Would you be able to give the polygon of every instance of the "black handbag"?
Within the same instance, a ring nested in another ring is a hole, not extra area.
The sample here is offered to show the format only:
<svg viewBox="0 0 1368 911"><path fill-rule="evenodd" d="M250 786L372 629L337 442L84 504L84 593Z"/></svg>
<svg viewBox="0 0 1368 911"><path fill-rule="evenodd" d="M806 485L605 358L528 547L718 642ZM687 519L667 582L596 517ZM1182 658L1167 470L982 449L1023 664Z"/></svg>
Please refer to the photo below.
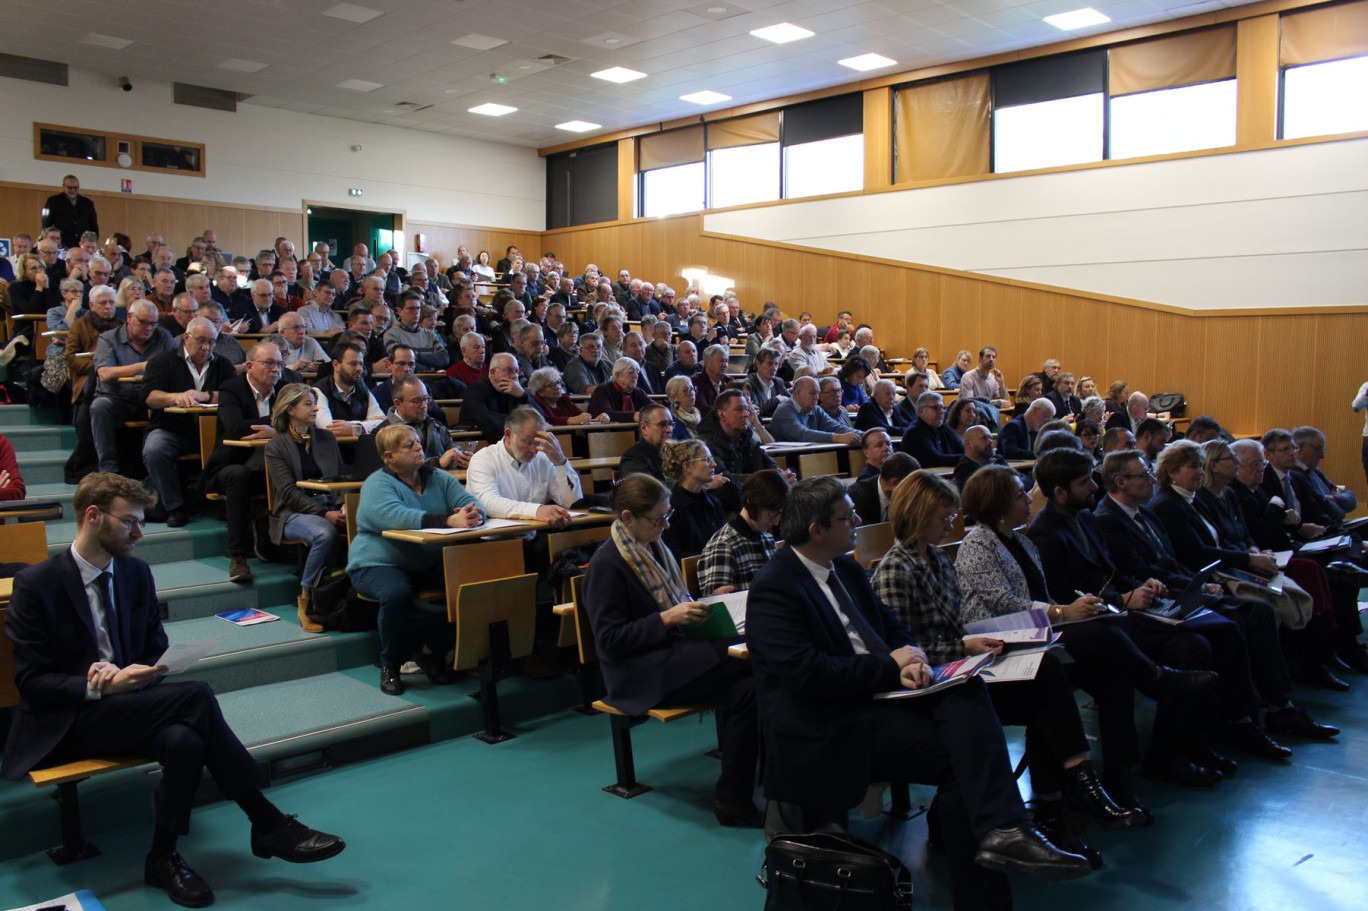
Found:
<svg viewBox="0 0 1368 911"><path fill-rule="evenodd" d="M904 911L912 908L913 889L909 872L897 857L870 844L829 834L818 833L803 835L780 835L768 844L763 870L757 879L767 891L765 911Z"/></svg>
<svg viewBox="0 0 1368 911"><path fill-rule="evenodd" d="M1186 402L1183 393L1157 393L1150 398L1149 410L1153 413L1160 413L1167 412L1173 418L1185 417L1186 411Z"/></svg>

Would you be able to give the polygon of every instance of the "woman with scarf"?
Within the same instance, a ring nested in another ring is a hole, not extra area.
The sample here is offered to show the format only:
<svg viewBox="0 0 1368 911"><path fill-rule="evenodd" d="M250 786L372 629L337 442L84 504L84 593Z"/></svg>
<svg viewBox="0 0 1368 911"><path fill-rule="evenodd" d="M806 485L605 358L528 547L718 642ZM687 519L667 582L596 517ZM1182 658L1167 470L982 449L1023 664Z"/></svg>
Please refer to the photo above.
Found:
<svg viewBox="0 0 1368 911"><path fill-rule="evenodd" d="M689 377L680 375L670 378L666 385L666 393L669 407L675 423L672 432L672 439L683 440L694 438L697 434L702 415L697 406L695 386Z"/></svg>
<svg viewBox="0 0 1368 911"><path fill-rule="evenodd" d="M708 701L715 704L722 769L714 793L714 813L720 824L760 828L763 816L752 800L759 746L754 683L749 662L727 656L728 640L687 639L681 631L708 618L709 608L687 592L678 561L660 539L670 520L669 490L649 474L633 474L621 482L613 493L614 520L608 541L596 550L586 573L583 604L590 619L609 704L631 715L643 714L652 708Z"/></svg>
<svg viewBox="0 0 1368 911"><path fill-rule="evenodd" d="M277 434L265 446L265 464L274 496L269 528L272 542L279 546L284 539L308 541L308 551L301 577L301 587L297 602L297 614L302 628L309 632L320 632L324 629L311 615L313 591L322 572L335 553L341 531L345 528L345 514L333 495L306 491L297 486L299 481L338 477L341 461L336 437L329 431L315 426L318 410L316 389L295 382L282 388L272 410L271 423Z"/></svg>

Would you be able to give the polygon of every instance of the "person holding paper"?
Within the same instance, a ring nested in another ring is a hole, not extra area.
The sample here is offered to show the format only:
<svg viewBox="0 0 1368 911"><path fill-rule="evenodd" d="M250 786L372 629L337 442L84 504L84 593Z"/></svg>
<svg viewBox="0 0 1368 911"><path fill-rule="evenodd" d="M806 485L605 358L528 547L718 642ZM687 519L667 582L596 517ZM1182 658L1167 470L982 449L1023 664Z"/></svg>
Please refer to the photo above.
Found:
<svg viewBox="0 0 1368 911"><path fill-rule="evenodd" d="M685 639L682 630L708 619L711 609L688 593L677 560L660 538L672 514L667 487L649 475L638 473L623 480L612 494L615 519L608 540L596 550L586 572L582 602L589 617L610 705L630 714L642 714L652 708L706 701L714 703L722 768L714 793L714 814L723 826L760 827L761 814L752 801L759 747L754 683L749 662L727 656L728 640Z"/></svg>
<svg viewBox="0 0 1368 911"><path fill-rule="evenodd" d="M150 566L133 556L152 497L137 481L110 473L93 473L85 477L72 498L77 527L72 547L18 575L4 628L13 645L19 702L4 755L3 778L16 781L36 767L96 756L140 756L161 764L151 848L145 858L144 881L167 892L175 903L198 908L213 902L213 891L177 852L178 837L188 834L194 796L206 768L225 797L239 803L251 821L251 849L258 857L278 857L291 862L311 862L333 857L346 846L340 838L309 828L281 812L260 792L266 777L224 719L212 689L202 682L169 683L161 680L167 668L157 663L168 647Z"/></svg>
<svg viewBox="0 0 1368 911"><path fill-rule="evenodd" d="M1003 733L983 682L974 678L938 692L904 699L872 699L877 693L914 692L930 685L933 673L926 654L872 590L862 568L846 555L853 546L858 517L842 483L830 477L801 480L789 490L780 527L786 544L755 577L748 595L746 627L766 745L766 835L847 828L848 808L862 802L871 782L901 780L938 785L938 829L946 847L956 908L1010 909L1012 892L1004 873L1010 868L1055 881L1087 875L1091 867L1083 856L1061 850L1031 824L1014 782Z"/></svg>
<svg viewBox="0 0 1368 911"><path fill-rule="evenodd" d="M1033 679L995 683L988 692L1003 724L1025 724L1028 760L1037 804L1036 825L1058 845L1086 857L1094 869L1101 867L1102 857L1071 829L1065 810L1064 796L1105 827L1116 829L1145 825L1149 818L1141 808L1118 806L1102 784L1093 764L1070 684L1058 659L1046 650ZM965 637L962 598L955 566L940 549L960 507L960 494L951 481L921 470L906 478L895 491L890 514L896 541L880 563L872 581L875 594L924 645L934 665L1003 648L1001 641L990 637Z"/></svg>
<svg viewBox="0 0 1368 911"><path fill-rule="evenodd" d="M730 518L709 540L703 550L698 566L699 587L702 594L735 592L747 589L755 575L776 553L776 545L773 533L780 522L789 485L783 474L775 469L765 469L751 474L741 488L742 510Z"/></svg>
<svg viewBox="0 0 1368 911"><path fill-rule="evenodd" d="M374 440L385 469L371 474L362 485L356 521L358 530L351 543L347 571L358 593L379 602L380 687L387 695L401 695L405 688L398 669L411 656L435 685L455 680L442 658L453 645L453 628L444 624L415 650L409 639L409 624L417 591L444 587L441 549L383 538L383 532L390 529L471 528L484 524L485 506L451 475L428 465L418 432L405 423L382 426Z"/></svg>

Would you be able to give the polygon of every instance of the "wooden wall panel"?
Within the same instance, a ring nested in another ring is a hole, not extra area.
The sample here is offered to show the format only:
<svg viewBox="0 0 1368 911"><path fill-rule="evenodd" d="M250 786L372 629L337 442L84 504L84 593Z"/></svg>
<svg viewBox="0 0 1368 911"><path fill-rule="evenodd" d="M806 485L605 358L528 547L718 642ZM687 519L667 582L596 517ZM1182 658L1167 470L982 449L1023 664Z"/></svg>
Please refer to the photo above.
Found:
<svg viewBox="0 0 1368 911"><path fill-rule="evenodd" d="M505 248L510 244L517 245L525 257L536 261L543 251L540 232L519 231L482 227L407 220L405 229L409 236L420 233L425 236L425 252L437 258L444 268L454 264L457 247L464 245L468 248L473 259L482 250L489 250L491 266L503 257Z"/></svg>
<svg viewBox="0 0 1368 911"><path fill-rule="evenodd" d="M1310 371L1304 382L1295 382L1284 371L1275 369L1253 371L1253 382L1257 403L1256 422L1259 427L1281 426L1290 427L1310 420L1306 402L1317 397L1318 371ZM1316 352L1317 316L1300 316L1257 317L1258 335L1257 363L1271 366L1288 363L1289 358L1312 365L1321 364ZM1229 352L1228 359L1239 355L1235 352Z"/></svg>
<svg viewBox="0 0 1368 911"><path fill-rule="evenodd" d="M1204 384L1205 398L1200 410L1218 418L1230 431L1244 434L1260 430L1253 368L1258 362L1258 326L1253 318L1213 318L1207 320L1205 352L1206 375Z"/></svg>

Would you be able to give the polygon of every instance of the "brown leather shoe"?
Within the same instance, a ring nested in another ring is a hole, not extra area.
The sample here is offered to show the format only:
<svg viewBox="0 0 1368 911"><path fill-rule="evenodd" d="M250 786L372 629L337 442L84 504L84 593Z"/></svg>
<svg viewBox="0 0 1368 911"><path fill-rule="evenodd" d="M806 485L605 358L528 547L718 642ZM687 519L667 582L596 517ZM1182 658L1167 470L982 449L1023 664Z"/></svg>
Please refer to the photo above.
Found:
<svg viewBox="0 0 1368 911"><path fill-rule="evenodd" d="M238 555L230 555L229 580L235 584L248 585L253 583L251 571L244 556Z"/></svg>
<svg viewBox="0 0 1368 911"><path fill-rule="evenodd" d="M311 594L303 590L297 598L297 616L302 629L307 632L314 633L320 633L324 631L324 627L315 620L309 613L311 606Z"/></svg>

